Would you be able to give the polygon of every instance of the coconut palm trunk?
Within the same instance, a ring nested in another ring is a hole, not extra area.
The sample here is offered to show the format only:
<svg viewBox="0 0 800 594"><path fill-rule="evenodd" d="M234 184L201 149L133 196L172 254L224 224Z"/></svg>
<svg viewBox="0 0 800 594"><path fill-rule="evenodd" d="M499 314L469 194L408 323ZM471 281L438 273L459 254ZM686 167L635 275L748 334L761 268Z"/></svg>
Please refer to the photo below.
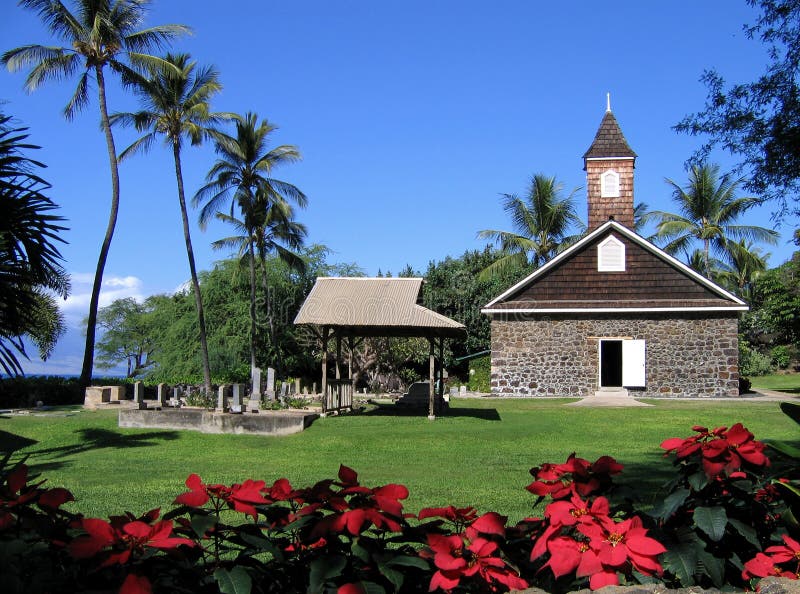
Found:
<svg viewBox="0 0 800 594"><path fill-rule="evenodd" d="M251 369L252 372L256 367L256 334L257 330L256 323L256 279L255 260L254 243L251 238L248 245L250 282L250 307L249 311L251 324L250 333Z"/></svg>
<svg viewBox="0 0 800 594"><path fill-rule="evenodd" d="M120 196L119 168L115 144L110 125L106 99L105 85L102 67L98 65L95 68L101 117L101 124L106 141L111 173L112 194L111 199L111 206L105 236L100 251L96 268L89 308L84 356L79 382L82 387L90 384L93 372L94 352L96 336L96 325L99 299L104 271L118 216Z"/></svg>
<svg viewBox="0 0 800 594"><path fill-rule="evenodd" d="M203 370L203 378L206 394L211 394L212 390L205 321L202 299L191 239L187 209L186 205L180 153L180 145L177 140L173 140L173 153L179 200L185 242L189 264L195 302L198 318L201 355Z"/></svg>

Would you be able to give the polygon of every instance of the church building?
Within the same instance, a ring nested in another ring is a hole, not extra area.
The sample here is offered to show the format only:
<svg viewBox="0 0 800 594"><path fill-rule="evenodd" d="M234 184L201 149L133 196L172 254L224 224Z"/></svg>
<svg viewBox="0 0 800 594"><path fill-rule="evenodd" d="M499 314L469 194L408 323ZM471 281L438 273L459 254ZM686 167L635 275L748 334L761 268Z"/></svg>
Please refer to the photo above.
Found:
<svg viewBox="0 0 800 594"><path fill-rule="evenodd" d="M588 199L588 235L484 306L482 312L491 318L491 394L506 397L586 397L602 391L637 397L714 397L738 395L738 313L748 309L746 303L637 234L634 229L634 171L637 155L632 151L610 109L605 113L594 140L583 157Z"/></svg>

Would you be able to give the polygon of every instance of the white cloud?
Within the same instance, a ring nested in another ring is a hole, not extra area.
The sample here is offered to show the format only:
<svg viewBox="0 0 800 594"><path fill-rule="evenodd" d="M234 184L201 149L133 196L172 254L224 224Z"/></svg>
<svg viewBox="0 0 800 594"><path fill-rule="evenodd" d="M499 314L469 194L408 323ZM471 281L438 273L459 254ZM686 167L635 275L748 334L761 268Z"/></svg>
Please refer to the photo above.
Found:
<svg viewBox="0 0 800 594"><path fill-rule="evenodd" d="M88 312L94 276L92 273L71 273L72 288L70 296L65 300L60 302L60 307L67 319L69 325L80 325ZM142 292L142 281L136 276L123 276L105 275L100 293L99 306L104 307L116 300L131 297L138 301L142 301L145 297Z"/></svg>

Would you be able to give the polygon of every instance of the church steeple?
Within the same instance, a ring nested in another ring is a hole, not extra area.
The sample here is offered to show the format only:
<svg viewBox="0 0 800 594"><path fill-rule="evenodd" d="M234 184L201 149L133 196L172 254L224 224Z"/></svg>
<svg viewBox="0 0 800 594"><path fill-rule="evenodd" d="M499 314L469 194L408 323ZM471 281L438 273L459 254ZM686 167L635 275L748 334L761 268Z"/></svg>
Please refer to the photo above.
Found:
<svg viewBox="0 0 800 594"><path fill-rule="evenodd" d="M584 169L587 175L588 228L590 232L611 218L631 229L633 228L633 189L635 160L637 155L629 146L610 107L610 98L599 128L591 145L584 155Z"/></svg>

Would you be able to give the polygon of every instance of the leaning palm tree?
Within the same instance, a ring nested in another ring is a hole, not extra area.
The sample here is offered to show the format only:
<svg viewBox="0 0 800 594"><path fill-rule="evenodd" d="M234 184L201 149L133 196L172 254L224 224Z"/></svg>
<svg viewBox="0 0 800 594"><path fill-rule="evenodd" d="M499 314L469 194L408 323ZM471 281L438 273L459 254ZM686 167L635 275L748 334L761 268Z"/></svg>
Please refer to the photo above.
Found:
<svg viewBox="0 0 800 594"><path fill-rule="evenodd" d="M660 211L653 211L648 215L658 220L656 238L668 253L689 252L689 248L698 241L702 244L703 256L703 273L710 278L712 271L712 252L719 256L726 255L730 240L752 240L775 244L779 235L774 230L752 225L742 225L735 223L748 209L759 203L756 197L737 197L736 192L744 178L733 179L730 174L720 175L718 165L692 165L687 186L682 187L671 179L665 180L673 188L673 199L679 210L679 214Z"/></svg>
<svg viewBox="0 0 800 594"><path fill-rule="evenodd" d="M213 126L233 117L232 114L210 112L209 100L223 88L218 79L218 73L211 67L198 68L187 54L167 54L161 63L146 63L143 73L131 73L128 78L143 107L139 112L113 114L110 119L112 125L118 124L135 127L138 132L147 132L120 155L120 161L137 152L149 150L158 137L162 137L172 151L176 176L178 197L185 242L198 318L202 368L206 393L212 393L211 379L203 304L192 245L186 203L180 153L186 139L193 145L199 145L210 133Z"/></svg>
<svg viewBox="0 0 800 594"><path fill-rule="evenodd" d="M721 264L718 278L721 284L747 301L752 299L753 283L766 271L769 254L763 254L760 248L753 246L752 242L741 240L737 242L730 242L726 247L726 261Z"/></svg>
<svg viewBox="0 0 800 594"><path fill-rule="evenodd" d="M29 337L37 347L41 358L46 359L64 329L64 321L56 302L55 295L66 298L69 291L69 279L61 264L62 258L56 243L63 242L60 235L66 228L61 225L63 218L52 213L58 207L43 193L51 186L35 173L43 164L28 157L26 151L40 147L27 143L26 129L12 126L10 117L0 113L0 212L4 213L0 219L0 369L7 375L17 375L23 372L17 354L27 358L23 337Z"/></svg>
<svg viewBox="0 0 800 594"><path fill-rule="evenodd" d="M307 230L305 226L295 221L293 209L285 200L272 200L259 194L241 219L222 213L217 213L218 219L233 226L238 234L215 241L211 245L216 249L238 249L240 258L248 260L251 290L250 301L251 331L251 352L255 352L256 328L256 254L260 263L262 280L262 289L270 343L278 359L278 368L280 373L281 357L275 337L274 313L269 293L267 258L268 254L274 254L292 270L303 273L306 267L305 261L297 252L303 245Z"/></svg>
<svg viewBox="0 0 800 594"><path fill-rule="evenodd" d="M89 103L89 80L94 77L97 88L102 130L105 136L111 173L111 200L109 220L97 263L88 316L84 357L80 379L81 384L88 384L92 377L98 303L104 269L116 224L119 207L119 178L117 154L109 120L106 96L105 72L107 67L119 74L126 72L125 57L134 62L144 62L151 58L143 53L165 46L177 35L188 32L188 28L182 25L165 25L139 30L151 0L75 0L75 8L71 11L59 0L19 0L22 7L36 12L52 34L67 43L66 47L32 44L19 47L5 52L0 59L11 71L31 67L25 86L27 90L33 92L44 82L68 78L80 72L76 89L63 111L69 121Z"/></svg>
<svg viewBox="0 0 800 594"><path fill-rule="evenodd" d="M242 219L259 208L265 212L280 202L294 203L303 209L307 203L307 197L294 185L271 177L272 170L276 167L299 160L301 155L295 146L283 145L269 149L269 135L277 128L266 120L259 122L256 114L248 113L236 121L236 135L232 136L218 132L214 133L215 145L219 157L207 175L207 184L196 193L192 201L194 206L202 205L200 212L200 223L203 228L211 218L224 209L229 211L228 217L235 218L238 209ZM251 367L256 368L255 349L256 326L255 307L251 302ZM251 279L251 295L255 294L255 280L254 275ZM255 227L254 222L246 221L248 225Z"/></svg>
<svg viewBox="0 0 800 594"><path fill-rule="evenodd" d="M554 178L539 173L532 177L527 193L523 198L513 194L502 194L503 208L510 215L514 231L484 230L478 232L478 238L494 240L500 247L503 256L483 270L479 276L480 280L487 280L517 266L530 266L537 268L545 263L559 252L576 242L585 229L576 212L575 195L579 188L574 189L567 197L562 197L563 185ZM569 234L574 229L578 229L578 234Z"/></svg>

